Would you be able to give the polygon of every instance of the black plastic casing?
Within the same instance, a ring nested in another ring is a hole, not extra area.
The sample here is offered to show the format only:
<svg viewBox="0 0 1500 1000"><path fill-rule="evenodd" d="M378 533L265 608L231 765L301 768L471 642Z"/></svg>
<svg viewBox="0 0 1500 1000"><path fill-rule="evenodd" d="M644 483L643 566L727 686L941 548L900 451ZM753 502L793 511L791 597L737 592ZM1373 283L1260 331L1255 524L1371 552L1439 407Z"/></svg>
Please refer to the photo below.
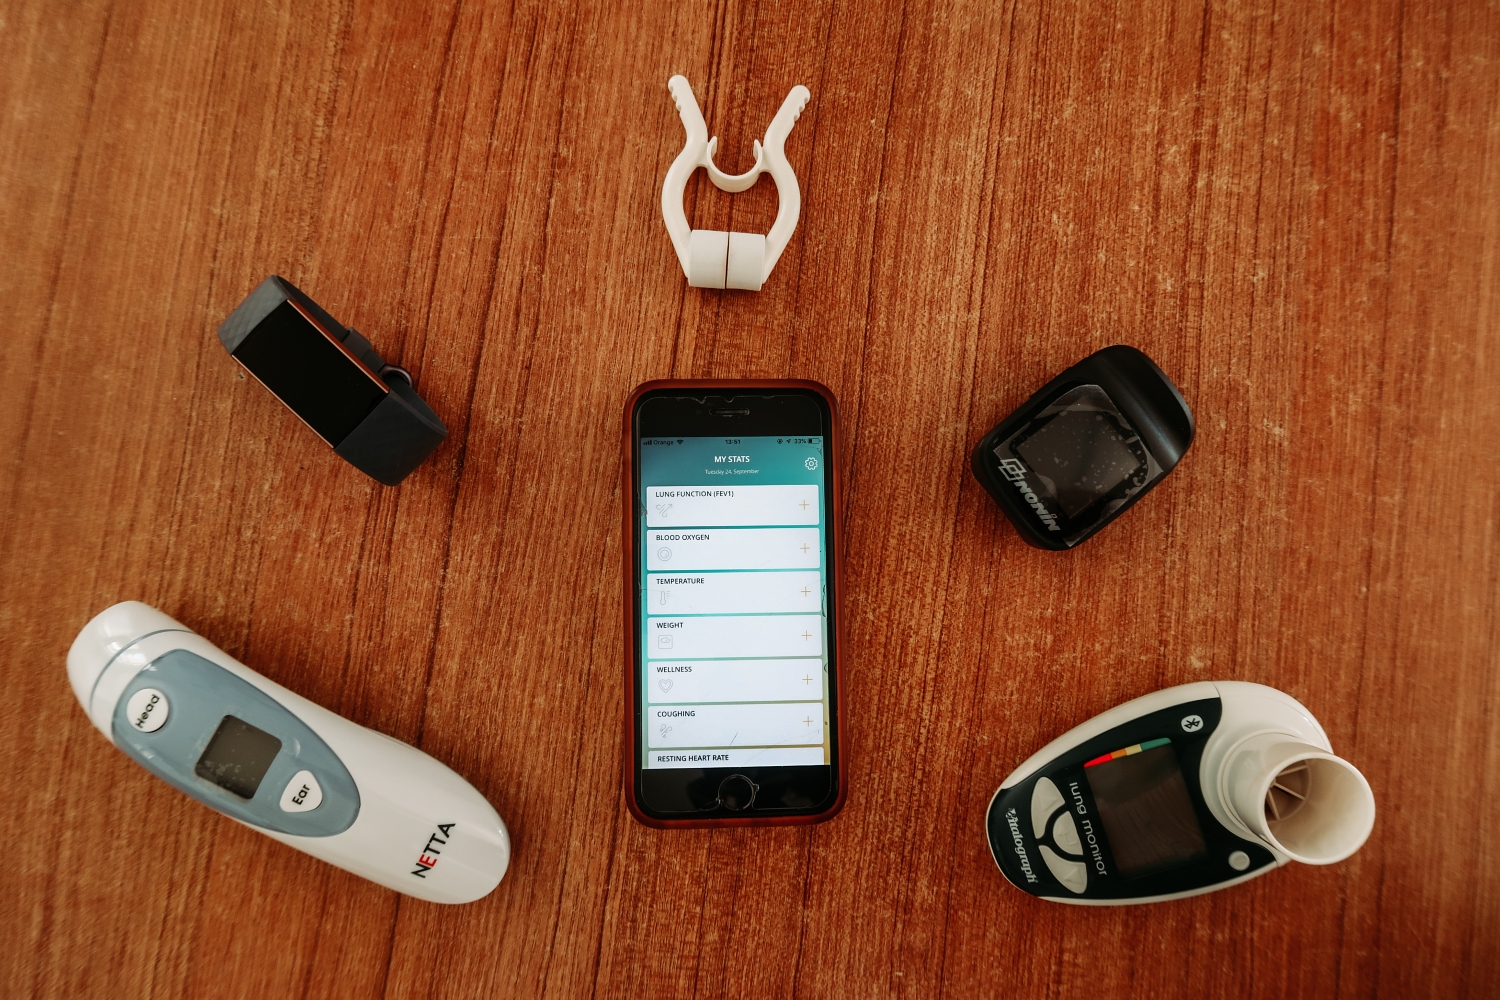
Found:
<svg viewBox="0 0 1500 1000"><path fill-rule="evenodd" d="M1117 344L1094 353L1058 375L979 440L971 455L971 468L978 481L996 501L1021 536L1031 546L1060 552L1076 546L1113 521L1158 485L1183 457L1195 435L1193 414L1177 387L1147 355L1135 348ZM1133 426L1141 441L1163 473L1075 538L1066 540L1043 523L1011 480L1003 474L995 449L1070 389L1085 385L1099 385Z"/></svg>
<svg viewBox="0 0 1500 1000"><path fill-rule="evenodd" d="M362 335L338 322L295 285L274 274L258 285L218 328L218 337L228 353L295 413L342 458L384 485L396 486L426 459L448 435L443 423L402 375L385 373L389 367ZM306 360L254 351L255 336L264 324L275 324L280 338L291 336L321 359L317 367L291 370ZM316 392L316 413L304 412L271 385L282 377L296 380L301 390Z"/></svg>

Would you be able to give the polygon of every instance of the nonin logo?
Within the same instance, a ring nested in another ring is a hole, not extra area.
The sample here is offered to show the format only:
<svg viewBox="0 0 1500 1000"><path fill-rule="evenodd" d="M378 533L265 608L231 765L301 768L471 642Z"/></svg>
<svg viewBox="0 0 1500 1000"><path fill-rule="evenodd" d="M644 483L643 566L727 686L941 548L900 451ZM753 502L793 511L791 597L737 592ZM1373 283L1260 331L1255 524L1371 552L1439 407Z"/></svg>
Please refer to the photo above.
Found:
<svg viewBox="0 0 1500 1000"><path fill-rule="evenodd" d="M425 878L426 873L438 863L438 857L441 853L434 844L445 845L451 837L451 831L456 824L451 822L446 824L437 824L436 828L438 832L432 835L420 855L416 863L417 867L410 873L418 877Z"/></svg>
<svg viewBox="0 0 1500 1000"><path fill-rule="evenodd" d="M1061 531L1055 518L1046 508L1026 481L1024 464L1014 458L1001 458L999 464L1003 475L1015 485L1025 500L1034 510L1050 531Z"/></svg>

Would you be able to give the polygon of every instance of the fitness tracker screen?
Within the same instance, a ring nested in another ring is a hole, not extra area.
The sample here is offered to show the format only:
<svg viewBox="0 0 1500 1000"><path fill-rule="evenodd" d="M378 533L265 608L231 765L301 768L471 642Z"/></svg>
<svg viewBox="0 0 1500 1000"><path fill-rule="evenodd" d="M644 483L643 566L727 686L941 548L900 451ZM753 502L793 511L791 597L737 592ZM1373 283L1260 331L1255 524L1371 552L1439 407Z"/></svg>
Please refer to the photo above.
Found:
<svg viewBox="0 0 1500 1000"><path fill-rule="evenodd" d="M824 440L821 436L641 437L639 451L639 572L644 768L747 768L830 764L829 639Z"/></svg>
<svg viewBox="0 0 1500 1000"><path fill-rule="evenodd" d="M1205 857L1206 844L1170 739L1156 739L1085 762L1085 773L1120 875L1127 877L1147 874Z"/></svg>
<svg viewBox="0 0 1500 1000"><path fill-rule="evenodd" d="M383 399L389 389L298 310L291 301L285 301L262 320L237 347L232 355L330 445L337 447Z"/></svg>
<svg viewBox="0 0 1500 1000"><path fill-rule="evenodd" d="M195 766L195 773L244 799L253 798L267 771L281 748L281 740L233 716L225 716Z"/></svg>

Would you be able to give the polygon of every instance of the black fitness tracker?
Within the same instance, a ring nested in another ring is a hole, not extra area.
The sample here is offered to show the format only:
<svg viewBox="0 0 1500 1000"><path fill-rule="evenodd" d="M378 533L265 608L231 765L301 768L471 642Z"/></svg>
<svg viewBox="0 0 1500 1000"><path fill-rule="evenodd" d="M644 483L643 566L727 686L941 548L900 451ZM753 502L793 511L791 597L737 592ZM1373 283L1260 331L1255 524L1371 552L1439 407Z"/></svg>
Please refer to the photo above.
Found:
<svg viewBox="0 0 1500 1000"><path fill-rule="evenodd" d="M274 274L258 285L218 328L218 335L228 353L347 461L382 484L396 486L432 452L447 435L446 427L415 391L405 370L385 363L361 334L343 326L287 280Z"/></svg>
<svg viewBox="0 0 1500 1000"><path fill-rule="evenodd" d="M1144 496L1175 467L1195 436L1193 415L1178 389L1154 362L1136 348L1117 345L1096 352L1059 375L982 438L971 455L971 469L1027 543L1043 549L1066 550L1086 540Z"/></svg>

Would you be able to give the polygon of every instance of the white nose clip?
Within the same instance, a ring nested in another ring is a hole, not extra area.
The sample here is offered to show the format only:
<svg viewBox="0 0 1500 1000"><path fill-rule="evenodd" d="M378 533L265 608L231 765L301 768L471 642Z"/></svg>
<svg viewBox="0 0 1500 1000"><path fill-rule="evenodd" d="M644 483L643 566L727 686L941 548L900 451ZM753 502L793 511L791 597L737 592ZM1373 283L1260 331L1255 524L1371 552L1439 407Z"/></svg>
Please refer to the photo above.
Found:
<svg viewBox="0 0 1500 1000"><path fill-rule="evenodd" d="M669 169L662 190L663 219L690 286L705 288L725 288L758 291L769 276L796 227L800 213L800 191L795 174L784 153L784 142L811 96L806 86L794 86L768 127L764 141L754 142L755 161L752 169L736 177L722 173L713 162L718 137L709 138L706 124L686 77L675 75L667 82L686 131L686 144ZM747 190L763 172L769 173L778 188L779 206L776 220L767 235L690 229L682 205L688 177L700 166L706 169L710 180L720 189L731 193Z"/></svg>

